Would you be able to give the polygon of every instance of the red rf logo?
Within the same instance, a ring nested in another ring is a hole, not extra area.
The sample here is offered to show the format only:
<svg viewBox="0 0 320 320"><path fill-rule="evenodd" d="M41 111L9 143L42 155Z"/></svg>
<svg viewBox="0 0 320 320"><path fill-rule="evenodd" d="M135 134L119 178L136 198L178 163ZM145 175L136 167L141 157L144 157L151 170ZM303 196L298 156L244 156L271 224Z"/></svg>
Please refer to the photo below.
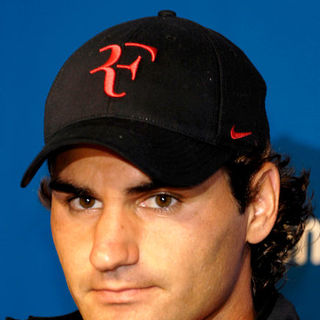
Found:
<svg viewBox="0 0 320 320"><path fill-rule="evenodd" d="M95 73L99 71L104 71L105 73L104 88L104 92L109 96L118 98L126 96L126 92L118 93L114 92L114 84L116 75L116 71L111 67L120 59L122 52L120 45L112 44L114 45L109 45L100 49L99 52L102 52L110 49L111 53L109 58L107 62L99 67L94 69L90 71L91 74ZM129 69L131 73L131 79L135 81L136 74L142 57L139 55L136 60L129 65L120 65L118 64L114 67L125 69ZM154 62L157 54L157 49L153 47L137 43L125 43L125 46L130 46L139 47L144 49L148 51L151 55L151 61Z"/></svg>

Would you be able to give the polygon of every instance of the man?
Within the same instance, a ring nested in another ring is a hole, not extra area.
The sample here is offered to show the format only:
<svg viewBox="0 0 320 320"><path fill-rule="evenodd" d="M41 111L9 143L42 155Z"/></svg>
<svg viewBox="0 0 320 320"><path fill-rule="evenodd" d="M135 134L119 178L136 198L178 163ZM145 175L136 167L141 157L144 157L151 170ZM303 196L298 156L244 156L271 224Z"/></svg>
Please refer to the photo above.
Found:
<svg viewBox="0 0 320 320"><path fill-rule="evenodd" d="M139 19L110 28L90 40L74 53L60 70L47 99L45 114L45 146L29 167L22 180L22 187L26 186L44 161L48 160L50 178L42 181L39 194L43 203L50 208L53 239L72 295L79 310L60 319L104 320L109 319L169 320L240 319L299 319L294 308L274 287L285 271L285 262L303 232L306 219L312 214L311 206L306 201L307 173L297 177L287 168L288 162L271 151L268 124L264 105L266 86L261 76L241 50L221 35L186 19L178 18L173 11L160 11L157 17Z"/></svg>

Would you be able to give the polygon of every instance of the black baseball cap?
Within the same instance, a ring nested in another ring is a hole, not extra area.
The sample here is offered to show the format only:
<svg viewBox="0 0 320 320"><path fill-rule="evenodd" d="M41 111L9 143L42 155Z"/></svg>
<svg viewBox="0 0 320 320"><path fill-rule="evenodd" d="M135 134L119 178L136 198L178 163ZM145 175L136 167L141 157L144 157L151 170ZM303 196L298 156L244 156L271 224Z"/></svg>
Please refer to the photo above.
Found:
<svg viewBox="0 0 320 320"><path fill-rule="evenodd" d="M83 144L103 146L117 153L147 174L151 179L172 187L185 187L195 185L205 180L226 162L238 155L250 152L256 148L264 149L269 140L269 128L265 110L266 85L260 74L242 51L231 42L218 33L189 20L177 17L173 11L163 10L155 17L142 18L112 27L102 32L80 47L65 63L59 72L51 88L45 107L44 134L45 145L26 171L21 182L22 188L28 184L44 161L62 151Z"/></svg>

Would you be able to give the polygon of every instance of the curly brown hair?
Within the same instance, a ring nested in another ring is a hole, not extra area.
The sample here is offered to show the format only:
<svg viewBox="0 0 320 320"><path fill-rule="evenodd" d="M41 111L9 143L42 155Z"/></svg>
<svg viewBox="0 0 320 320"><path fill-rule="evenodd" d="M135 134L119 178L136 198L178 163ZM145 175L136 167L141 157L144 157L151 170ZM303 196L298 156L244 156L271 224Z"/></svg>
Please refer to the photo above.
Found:
<svg viewBox="0 0 320 320"><path fill-rule="evenodd" d="M261 293L272 290L277 282L282 279L287 269L289 254L293 251L305 228L307 219L313 216L313 210L310 199L307 194L307 189L309 182L309 172L304 170L302 171L301 175L296 175L294 169L289 166L290 159L272 151L268 145L265 149L260 151L257 149L249 154L239 155L234 159L226 163L224 168L229 176L230 184L233 195L238 202L240 214L243 214L247 206L254 198L259 190L251 188L252 179L265 162L273 162L278 169L280 174L280 193L278 214L275 225L269 235L261 242L257 244L251 245L252 291L254 297L260 296ZM38 194L41 202L46 208L50 209L51 201L50 178L45 178L41 181ZM54 164L54 160L49 158L48 162L49 168L50 173Z"/></svg>
<svg viewBox="0 0 320 320"><path fill-rule="evenodd" d="M304 231L307 219L313 216L313 208L307 190L309 183L309 171L303 170L300 175L296 175L295 170L289 166L290 161L290 157L281 155L271 150L269 146L263 151L239 156L234 160L229 162L225 165L225 169L229 176L230 180L231 190L239 205L240 213L244 213L247 206L259 191L251 188L251 182L256 172L257 173L264 163L271 162L278 168L280 176L280 193L278 213L274 227L268 236L260 243L250 245L251 249L252 287L254 297L262 292L272 290L277 282L282 279L289 265L288 260L290 254L294 253L294 250Z"/></svg>

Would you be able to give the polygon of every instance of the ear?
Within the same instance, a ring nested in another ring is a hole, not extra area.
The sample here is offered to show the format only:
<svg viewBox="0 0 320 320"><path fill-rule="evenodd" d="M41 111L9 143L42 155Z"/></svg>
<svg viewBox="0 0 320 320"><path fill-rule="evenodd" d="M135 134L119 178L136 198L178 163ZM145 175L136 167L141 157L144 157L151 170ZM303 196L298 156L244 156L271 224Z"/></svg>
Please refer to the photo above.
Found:
<svg viewBox="0 0 320 320"><path fill-rule="evenodd" d="M272 162L267 162L262 167L255 175L252 181L251 186L252 190L258 189L255 197L246 209L246 214L248 215L247 238L247 242L254 244L258 243L265 239L271 231L275 223L277 217L280 188L280 178L278 169Z"/></svg>

